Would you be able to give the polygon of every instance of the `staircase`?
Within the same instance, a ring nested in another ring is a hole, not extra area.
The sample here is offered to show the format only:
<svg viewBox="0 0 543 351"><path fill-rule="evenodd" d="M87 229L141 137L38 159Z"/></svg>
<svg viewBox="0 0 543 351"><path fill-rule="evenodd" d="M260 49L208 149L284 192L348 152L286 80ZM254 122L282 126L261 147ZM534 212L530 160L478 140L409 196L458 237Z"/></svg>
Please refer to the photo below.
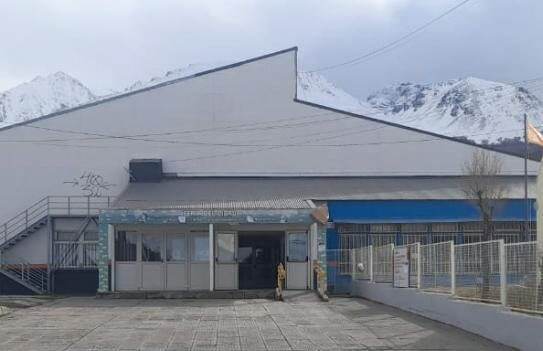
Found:
<svg viewBox="0 0 543 351"><path fill-rule="evenodd" d="M113 199L109 197L69 196L46 196L26 209L13 217L0 226L0 273L6 276L38 294L48 293L48 267L50 263L39 265L29 263L26 259L10 254L10 262L6 262L2 253L47 225L51 216L96 216L101 209L109 208Z"/></svg>
<svg viewBox="0 0 543 351"><path fill-rule="evenodd" d="M11 255L11 262L7 264L0 264L0 273L4 275L37 294L45 294L48 290L48 272L46 267L37 267L24 259L18 256Z"/></svg>

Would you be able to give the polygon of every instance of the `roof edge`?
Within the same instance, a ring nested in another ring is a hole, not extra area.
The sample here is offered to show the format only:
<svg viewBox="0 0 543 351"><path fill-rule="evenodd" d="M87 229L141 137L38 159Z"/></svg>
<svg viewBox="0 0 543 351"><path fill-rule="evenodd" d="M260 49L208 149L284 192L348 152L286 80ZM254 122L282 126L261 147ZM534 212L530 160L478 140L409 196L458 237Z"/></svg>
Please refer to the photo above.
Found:
<svg viewBox="0 0 543 351"><path fill-rule="evenodd" d="M151 86L124 93L107 98L95 101L64 110L55 112L35 118L8 125L9 126L0 127L0 132L12 128L29 124L54 117L91 107L129 96L155 89L156 89L182 81L198 77L220 71L233 68L264 59L289 52L294 51L297 57L298 46L294 46L289 48L240 61L195 73L191 75L170 80Z"/></svg>
<svg viewBox="0 0 543 351"><path fill-rule="evenodd" d="M295 102L335 112L348 115L352 117L360 118L374 122L383 124L428 135L439 138L455 142L480 148L485 150L507 155L523 159L523 157L517 155L506 151L494 149L485 145L478 144L472 141L459 139L452 137L404 125L371 117L340 109L304 100L298 99L296 95L294 99ZM529 159L527 160L531 162L538 162Z"/></svg>

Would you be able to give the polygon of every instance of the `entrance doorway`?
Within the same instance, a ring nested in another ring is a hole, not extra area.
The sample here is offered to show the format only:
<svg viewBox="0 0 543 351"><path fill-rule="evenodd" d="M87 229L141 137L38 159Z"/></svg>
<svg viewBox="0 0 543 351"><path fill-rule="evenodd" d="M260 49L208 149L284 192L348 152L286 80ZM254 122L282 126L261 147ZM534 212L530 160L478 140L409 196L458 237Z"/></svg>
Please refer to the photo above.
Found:
<svg viewBox="0 0 543 351"><path fill-rule="evenodd" d="M239 289L272 289L276 287L276 269L279 263L284 261L284 232L239 232L238 243L239 273Z"/></svg>

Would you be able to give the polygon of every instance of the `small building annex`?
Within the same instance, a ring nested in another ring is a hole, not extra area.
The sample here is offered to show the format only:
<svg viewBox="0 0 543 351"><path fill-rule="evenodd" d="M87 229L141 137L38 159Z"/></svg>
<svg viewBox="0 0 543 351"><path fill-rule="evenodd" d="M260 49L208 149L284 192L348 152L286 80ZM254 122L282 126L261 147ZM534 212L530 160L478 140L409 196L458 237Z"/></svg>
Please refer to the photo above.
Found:
<svg viewBox="0 0 543 351"><path fill-rule="evenodd" d="M296 47L175 80L0 129L0 157L4 161L0 179L0 247L1 257L0 292L29 291L41 293L136 291L180 291L270 289L276 286L276 266L283 262L287 271L286 289L309 289L314 286L313 263L333 272L326 261L327 250L346 249L372 244L448 241L477 241L481 234L479 210L462 194L463 165L480 146L297 99ZM504 167L501 178L509 190L495 214L495 233L508 240L525 240L523 222L527 213L535 219L533 204L537 163L529 161L529 206L523 199L523 158L488 150L499 155ZM324 209L329 219L323 221Z"/></svg>

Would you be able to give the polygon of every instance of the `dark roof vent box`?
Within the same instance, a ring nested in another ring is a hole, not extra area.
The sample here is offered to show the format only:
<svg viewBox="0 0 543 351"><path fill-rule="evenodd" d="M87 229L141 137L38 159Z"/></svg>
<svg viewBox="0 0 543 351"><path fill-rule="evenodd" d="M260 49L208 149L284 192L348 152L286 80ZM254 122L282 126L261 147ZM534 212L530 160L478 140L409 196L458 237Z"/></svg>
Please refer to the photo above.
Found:
<svg viewBox="0 0 543 351"><path fill-rule="evenodd" d="M130 181L131 183L142 182L160 182L162 177L162 159L133 159L129 161Z"/></svg>

